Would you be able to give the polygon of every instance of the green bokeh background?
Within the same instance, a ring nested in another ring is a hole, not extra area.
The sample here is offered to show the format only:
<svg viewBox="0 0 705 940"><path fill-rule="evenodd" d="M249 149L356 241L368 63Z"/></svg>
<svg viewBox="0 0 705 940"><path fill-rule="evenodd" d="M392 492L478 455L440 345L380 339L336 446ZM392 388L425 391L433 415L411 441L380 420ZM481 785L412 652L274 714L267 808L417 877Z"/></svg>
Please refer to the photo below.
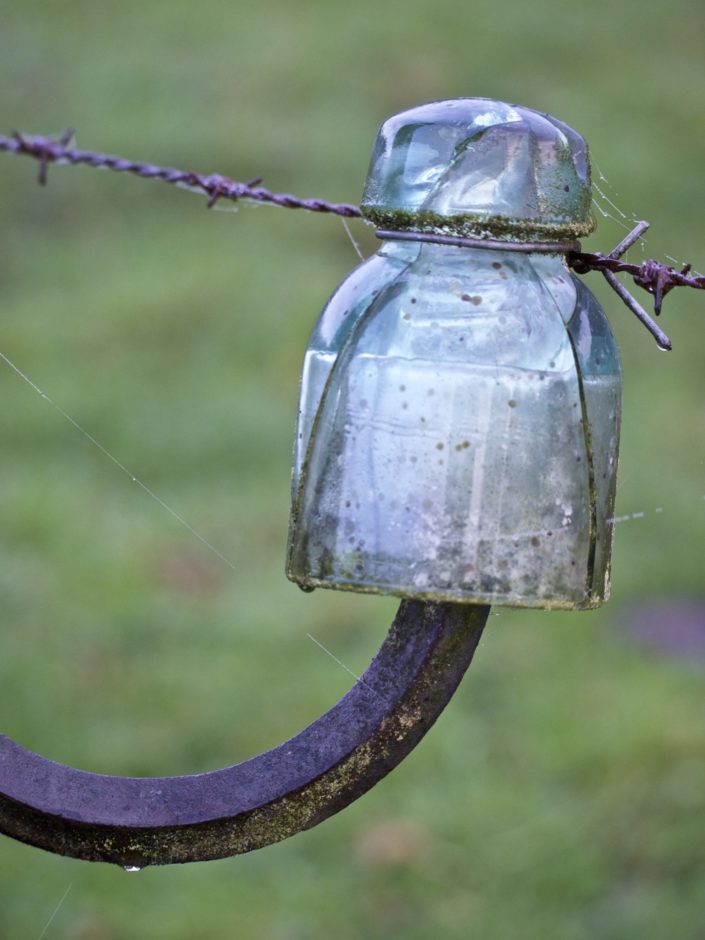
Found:
<svg viewBox="0 0 705 940"><path fill-rule="evenodd" d="M283 578L291 447L300 361L316 313L356 259L339 219L265 207L206 213L202 198L163 185L79 168L52 168L47 191L37 190L31 163L0 154L0 350L235 564L230 571L2 363L0 425L1 730L46 756L96 771L144 774L199 772L250 756L296 732L345 692L351 678L306 636L309 632L355 672L363 671L387 630L395 602L322 592L306 597ZM705 598L705 371L702 367L705 297L690 290L673 293L664 317L675 351L665 356L595 274L587 279L609 310L625 361L625 403L618 514L646 513L616 528L612 602L600 612L572 615L501 611L493 617L470 674L437 726L400 769L354 806L318 829L244 858L133 874L56 857L4 839L0 843L0 938L38 938L69 885L70 892L44 935L51 940L192 940L209 937L267 940L517 938L697 940L705 928L705 666L639 645L623 628L638 605ZM607 182L599 185L625 213L652 221L647 253L687 258L703 269L705 6L698 0L608 3L404 1L137 2L0 0L0 131L54 132L75 125L80 146L246 179L261 174L273 190L357 202L377 124L389 114L425 100L466 95L504 98L550 112L582 131ZM624 232L602 218L587 247L608 250ZM368 254L376 241L361 222L353 231Z"/></svg>

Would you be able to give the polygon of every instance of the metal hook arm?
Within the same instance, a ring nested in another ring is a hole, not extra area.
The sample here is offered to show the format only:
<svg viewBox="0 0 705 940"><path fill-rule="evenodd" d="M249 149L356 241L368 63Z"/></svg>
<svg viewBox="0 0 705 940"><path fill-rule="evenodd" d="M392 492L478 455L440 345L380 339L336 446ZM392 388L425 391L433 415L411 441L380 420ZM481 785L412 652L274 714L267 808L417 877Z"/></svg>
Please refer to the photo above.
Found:
<svg viewBox="0 0 705 940"><path fill-rule="evenodd" d="M472 659L490 611L490 607L403 601L386 639L366 673L336 705L292 739L252 759L219 771L190 776L153 778L112 777L78 770L46 760L0 735L0 832L57 854L137 868L226 857L259 848L316 825L354 801L390 772L420 741L449 701Z"/></svg>

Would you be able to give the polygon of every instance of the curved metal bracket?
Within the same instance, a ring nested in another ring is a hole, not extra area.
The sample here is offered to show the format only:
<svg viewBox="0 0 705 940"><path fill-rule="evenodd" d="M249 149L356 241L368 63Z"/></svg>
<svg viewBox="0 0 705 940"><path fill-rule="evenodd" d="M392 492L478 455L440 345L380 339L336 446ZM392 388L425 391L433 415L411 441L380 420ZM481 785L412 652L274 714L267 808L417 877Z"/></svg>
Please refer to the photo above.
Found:
<svg viewBox="0 0 705 940"><path fill-rule="evenodd" d="M42 758L0 735L0 831L19 840L56 853L92 861L112 862L129 868L221 858L254 850L316 825L354 801L390 772L420 741L449 701L472 659L491 608L487 607L403 601L382 647L365 674L336 705L292 739L256 757L225 769L193 776L145 778L115 777L77 770Z"/></svg>

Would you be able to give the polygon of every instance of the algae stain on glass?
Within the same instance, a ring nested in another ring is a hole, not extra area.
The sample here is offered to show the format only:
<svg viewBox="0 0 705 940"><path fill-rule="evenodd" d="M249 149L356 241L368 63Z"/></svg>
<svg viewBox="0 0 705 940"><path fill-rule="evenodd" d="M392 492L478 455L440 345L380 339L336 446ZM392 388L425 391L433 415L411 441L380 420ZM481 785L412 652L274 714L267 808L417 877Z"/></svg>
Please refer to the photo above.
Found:
<svg viewBox="0 0 705 940"><path fill-rule="evenodd" d="M542 249L541 241L571 240L592 230L589 165L586 141L560 121L525 108L481 99L460 99L426 105L395 116L380 127L363 200L364 215L392 230L505 241L508 247L460 246L390 239L339 286L314 328L305 359L295 451L287 575L305 589L328 587L442 601L579 609L598 606L608 595L621 396L620 360L606 317L592 294L569 272L562 252Z"/></svg>

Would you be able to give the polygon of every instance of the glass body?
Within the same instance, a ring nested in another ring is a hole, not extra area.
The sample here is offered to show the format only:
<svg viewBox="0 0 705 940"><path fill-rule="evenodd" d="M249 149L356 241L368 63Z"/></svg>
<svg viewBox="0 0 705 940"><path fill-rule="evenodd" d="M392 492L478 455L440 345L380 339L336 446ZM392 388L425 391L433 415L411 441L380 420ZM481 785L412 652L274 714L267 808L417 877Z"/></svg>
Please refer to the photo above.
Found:
<svg viewBox="0 0 705 940"><path fill-rule="evenodd" d="M414 242L390 241L353 271L339 286L328 301L311 334L305 356L302 373L292 478L292 497L294 497L314 420L331 370L344 343L358 319L370 306L382 290L387 287L418 253L421 244Z"/></svg>
<svg viewBox="0 0 705 940"><path fill-rule="evenodd" d="M348 278L330 301L313 332L305 360L296 446L287 575L307 590L319 586L437 600L561 608L587 608L599 605L609 593L609 568L621 400L621 374L618 353L604 313L587 289L568 272L563 256L391 241Z"/></svg>

